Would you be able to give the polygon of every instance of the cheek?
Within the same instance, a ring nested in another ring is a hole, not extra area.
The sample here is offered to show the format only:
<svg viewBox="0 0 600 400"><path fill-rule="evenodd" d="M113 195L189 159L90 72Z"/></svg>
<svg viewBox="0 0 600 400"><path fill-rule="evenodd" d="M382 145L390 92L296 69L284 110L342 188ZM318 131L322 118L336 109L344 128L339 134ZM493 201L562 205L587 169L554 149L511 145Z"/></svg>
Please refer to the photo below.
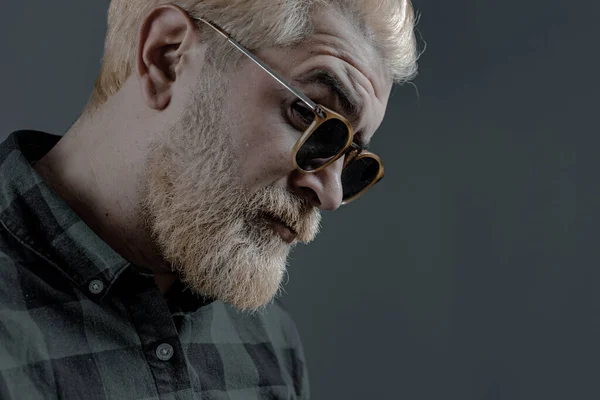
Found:
<svg viewBox="0 0 600 400"><path fill-rule="evenodd" d="M228 111L228 122L231 126L232 140L241 171L242 184L252 193L287 177L294 168L291 159L291 151L296 141L300 135L289 126L281 114L281 96L277 95L278 91L270 89L279 88L273 79L257 68L253 68L245 72L250 75L238 75L240 80L231 85L237 88L228 99L227 103Z"/></svg>
<svg viewBox="0 0 600 400"><path fill-rule="evenodd" d="M272 123L268 124L263 122L239 132L239 157L242 174L242 182L252 192L272 184L277 181L287 177L294 169L291 159L291 152L296 140L289 126L284 123Z"/></svg>

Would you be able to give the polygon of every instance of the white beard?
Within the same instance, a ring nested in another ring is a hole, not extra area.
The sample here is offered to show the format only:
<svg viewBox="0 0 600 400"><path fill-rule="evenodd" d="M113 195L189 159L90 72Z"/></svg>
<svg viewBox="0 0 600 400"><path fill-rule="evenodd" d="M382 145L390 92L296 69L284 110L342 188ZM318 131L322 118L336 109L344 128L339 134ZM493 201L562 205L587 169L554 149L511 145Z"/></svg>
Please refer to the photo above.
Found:
<svg viewBox="0 0 600 400"><path fill-rule="evenodd" d="M220 111L223 95L211 95L226 86L218 73L203 71L203 78L193 92L190 106L186 108L179 123L170 131L166 138L152 145L147 160L147 183L141 206L146 226L151 233L163 259L179 274L181 280L191 289L205 296L221 300L241 310L253 312L270 303L279 291L286 268L287 259L292 246L284 242L261 216L263 212L269 212L282 218L296 228L299 241L307 243L313 240L319 229L320 213L305 200L283 189L269 186L250 196L240 180L240 167L232 151L231 136Z"/></svg>

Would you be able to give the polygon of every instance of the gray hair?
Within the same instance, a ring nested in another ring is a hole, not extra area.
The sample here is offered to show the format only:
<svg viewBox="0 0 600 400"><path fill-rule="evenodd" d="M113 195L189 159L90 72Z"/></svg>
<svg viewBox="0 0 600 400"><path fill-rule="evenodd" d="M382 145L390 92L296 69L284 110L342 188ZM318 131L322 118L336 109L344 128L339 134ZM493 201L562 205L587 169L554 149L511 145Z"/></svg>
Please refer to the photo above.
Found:
<svg viewBox="0 0 600 400"><path fill-rule="evenodd" d="M333 6L339 8L361 28L365 36L379 51L394 81L400 83L408 81L416 75L418 52L414 30L415 18L410 0L230 0L181 0L175 1L153 0L112 0L109 7L107 32L101 70L87 107L94 107L104 103L106 99L118 91L133 70L137 40L137 28L144 17L156 6L173 3L189 12L191 16L202 17L216 23L250 49L256 49L275 46L287 46L303 41L312 34L313 28L310 16L314 6Z"/></svg>

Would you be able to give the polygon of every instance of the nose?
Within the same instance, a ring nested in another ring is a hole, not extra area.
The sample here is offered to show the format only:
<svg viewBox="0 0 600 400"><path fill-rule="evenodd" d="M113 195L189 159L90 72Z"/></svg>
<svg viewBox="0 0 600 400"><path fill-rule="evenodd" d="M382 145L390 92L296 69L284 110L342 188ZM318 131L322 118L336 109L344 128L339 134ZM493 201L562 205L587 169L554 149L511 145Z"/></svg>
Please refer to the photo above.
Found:
<svg viewBox="0 0 600 400"><path fill-rule="evenodd" d="M326 168L316 173L308 174L296 171L293 176L293 187L302 195L308 198L312 205L326 211L335 211L340 207L343 200L343 192L341 178L344 157L341 158Z"/></svg>

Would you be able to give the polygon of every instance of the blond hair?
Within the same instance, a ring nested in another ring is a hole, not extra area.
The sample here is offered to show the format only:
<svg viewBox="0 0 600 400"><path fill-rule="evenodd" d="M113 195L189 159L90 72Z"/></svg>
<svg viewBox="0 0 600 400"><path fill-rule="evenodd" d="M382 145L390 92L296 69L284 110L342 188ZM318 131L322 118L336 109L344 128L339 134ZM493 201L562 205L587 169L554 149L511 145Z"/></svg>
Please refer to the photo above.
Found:
<svg viewBox="0 0 600 400"><path fill-rule="evenodd" d="M366 37L380 52L395 82L402 83L413 78L417 70L417 48L414 30L415 18L410 0L232 0L228 1L218 0L112 0L108 12L108 24L101 70L87 108L92 108L104 103L106 99L118 91L133 70L137 43L137 30L144 17L157 5L173 3L188 11L192 17L202 17L216 23L251 50L274 46L287 46L301 41L313 34L310 13L314 6L336 6L358 23Z"/></svg>

